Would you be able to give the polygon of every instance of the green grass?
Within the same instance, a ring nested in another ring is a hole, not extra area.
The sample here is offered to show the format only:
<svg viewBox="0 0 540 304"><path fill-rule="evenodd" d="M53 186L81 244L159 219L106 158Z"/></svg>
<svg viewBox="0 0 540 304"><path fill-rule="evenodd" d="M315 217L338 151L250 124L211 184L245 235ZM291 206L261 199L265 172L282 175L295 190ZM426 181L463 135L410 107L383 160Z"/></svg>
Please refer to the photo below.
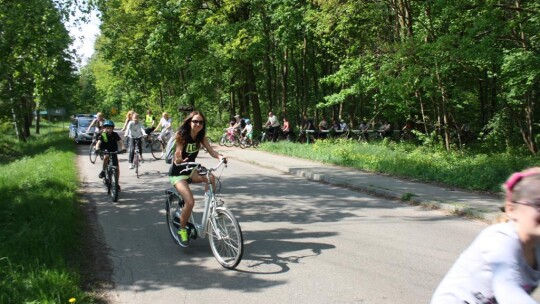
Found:
<svg viewBox="0 0 540 304"><path fill-rule="evenodd" d="M465 152L461 151L453 152L440 151L433 148L418 147L410 145L387 142L371 143L363 143L347 140L323 140L309 145L284 142L272 143L267 143L261 146L261 149L271 152L369 171L414 179L429 182L436 182L463 189L499 192L501 185L511 173L529 167L540 165L538 158L507 153L497 153L492 154Z"/></svg>
<svg viewBox="0 0 540 304"><path fill-rule="evenodd" d="M6 136L0 138L0 299L0 303L67 303L71 297L77 298L77 303L94 303L93 297L80 289L79 258L85 254L80 252L81 245L80 224L84 219L79 207L79 203L76 192L79 185L75 161L75 149L73 143L68 139L66 130L42 133L46 135L30 138L27 143L20 143Z"/></svg>

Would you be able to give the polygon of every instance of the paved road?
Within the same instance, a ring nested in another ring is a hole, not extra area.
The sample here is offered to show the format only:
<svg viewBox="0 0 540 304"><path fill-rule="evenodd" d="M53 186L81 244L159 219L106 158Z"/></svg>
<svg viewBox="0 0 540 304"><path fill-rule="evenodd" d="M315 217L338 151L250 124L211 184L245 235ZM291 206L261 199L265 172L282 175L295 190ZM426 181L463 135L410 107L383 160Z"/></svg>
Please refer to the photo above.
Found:
<svg viewBox="0 0 540 304"><path fill-rule="evenodd" d="M293 302L298 303L427 303L435 287L458 255L487 224L448 216L439 211L429 211L338 187L309 181L277 171L232 159L228 168L222 172L223 192L221 196L240 221L245 236L245 255L237 271L225 270L215 261L206 240L197 240L189 249L183 249L174 244L168 234L164 218L164 189L169 187L166 175L167 167L163 161L148 161L142 166L143 176L135 179L133 171L127 169L127 155L121 155L122 189L118 203L110 201L97 177L100 164L91 165L85 153L79 159L84 189L97 208L98 216L113 261L115 286L109 293L113 303L279 303ZM199 159L203 164L212 165L215 161L202 152ZM81 153L85 152L86 146L80 146ZM145 159L151 159L151 154L145 154Z"/></svg>

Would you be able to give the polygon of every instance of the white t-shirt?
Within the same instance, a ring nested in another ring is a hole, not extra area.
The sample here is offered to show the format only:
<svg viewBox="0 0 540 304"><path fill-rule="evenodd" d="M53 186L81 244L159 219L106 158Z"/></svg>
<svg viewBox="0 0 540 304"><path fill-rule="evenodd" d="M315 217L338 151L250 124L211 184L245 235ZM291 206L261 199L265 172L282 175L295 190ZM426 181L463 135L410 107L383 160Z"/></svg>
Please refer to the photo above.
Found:
<svg viewBox="0 0 540 304"><path fill-rule="evenodd" d="M127 126L126 129L127 129L126 136L134 138L142 137L140 136L146 135L145 133L143 124L139 122L136 125L134 121L130 121Z"/></svg>
<svg viewBox="0 0 540 304"><path fill-rule="evenodd" d="M246 125L243 131L247 132L245 133L247 134L251 134L253 131L253 126L250 124L246 124Z"/></svg>
<svg viewBox="0 0 540 304"><path fill-rule="evenodd" d="M268 121L272 127L276 127L280 126L280 124L276 116L274 115L273 115L268 118Z"/></svg>
<svg viewBox="0 0 540 304"><path fill-rule="evenodd" d="M162 117L160 120L160 123L162 127L162 131L163 130L169 127L172 123L172 118L166 119Z"/></svg>
<svg viewBox="0 0 540 304"><path fill-rule="evenodd" d="M482 304L486 303L511 304L534 304L538 303L528 294L533 292L539 284L540 276L540 271L531 268L526 261L514 223L510 222L493 225L483 230L466 250L462 253L438 286L431 300L431 304L448 304L459 303ZM536 250L536 258L540 263L540 245Z"/></svg>

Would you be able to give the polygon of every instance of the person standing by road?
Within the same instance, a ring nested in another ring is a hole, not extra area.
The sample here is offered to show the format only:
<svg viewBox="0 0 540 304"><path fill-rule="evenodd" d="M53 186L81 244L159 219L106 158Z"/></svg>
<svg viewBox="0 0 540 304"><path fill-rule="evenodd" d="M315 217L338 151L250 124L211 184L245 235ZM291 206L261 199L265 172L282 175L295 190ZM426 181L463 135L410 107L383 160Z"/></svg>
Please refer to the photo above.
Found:
<svg viewBox="0 0 540 304"><path fill-rule="evenodd" d="M460 256L451 268L435 291L430 304L475 303L522 304L537 303L530 295L537 287L540 281L540 166L527 170L512 174L503 186L506 196L503 209L509 221L493 225L483 230L473 242Z"/></svg>
<svg viewBox="0 0 540 304"><path fill-rule="evenodd" d="M169 178L171 183L182 197L184 201L184 207L181 214L180 221L180 228L178 231L181 246L185 247L189 246L189 237L187 233L186 226L195 203L192 191L189 186L189 181L196 183L206 182L206 177L201 175L195 170L189 167L184 163L191 162L195 162L202 145L211 156L221 161L225 157L215 151L209 143L206 137L206 132L205 119L201 112L194 111L187 117L179 127L176 133L176 149L169 172ZM212 184L215 185L215 181L211 179Z"/></svg>
<svg viewBox="0 0 540 304"><path fill-rule="evenodd" d="M291 131L290 124L287 118L283 118L283 122L282 129L281 128L282 133L285 138L286 139L290 141L290 133Z"/></svg>
<svg viewBox="0 0 540 304"><path fill-rule="evenodd" d="M265 125L264 126L268 128L268 132L271 136L272 141L275 142L277 139L278 134L280 125L279 121L272 111L270 111L268 115L268 119Z"/></svg>

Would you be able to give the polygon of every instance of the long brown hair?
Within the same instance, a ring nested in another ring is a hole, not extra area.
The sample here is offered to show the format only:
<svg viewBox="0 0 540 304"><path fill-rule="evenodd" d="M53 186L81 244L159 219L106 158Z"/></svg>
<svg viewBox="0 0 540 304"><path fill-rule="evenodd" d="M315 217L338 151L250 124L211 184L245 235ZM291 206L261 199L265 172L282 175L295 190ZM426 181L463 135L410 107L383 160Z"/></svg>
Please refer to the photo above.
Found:
<svg viewBox="0 0 540 304"><path fill-rule="evenodd" d="M191 122L194 116L198 115L202 117L205 123L204 123L202 128L200 132L196 135L195 142L199 148L201 143L205 137L206 131L206 120L204 116L201 112L197 111L192 111L189 115L183 122L179 127L176 136L176 140L177 144L182 145L188 141L188 137L191 136Z"/></svg>

